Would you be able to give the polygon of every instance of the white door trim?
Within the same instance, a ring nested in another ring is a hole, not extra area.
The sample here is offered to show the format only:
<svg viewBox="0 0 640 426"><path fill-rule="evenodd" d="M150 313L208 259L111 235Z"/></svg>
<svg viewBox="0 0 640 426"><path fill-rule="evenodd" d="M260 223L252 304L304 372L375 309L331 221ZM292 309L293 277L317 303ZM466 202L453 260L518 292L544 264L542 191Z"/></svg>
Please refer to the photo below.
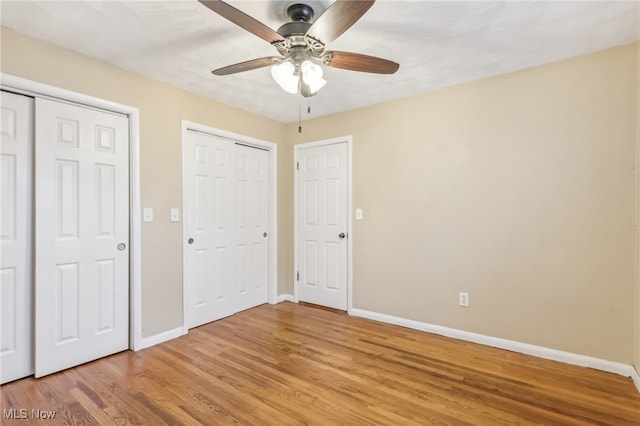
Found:
<svg viewBox="0 0 640 426"><path fill-rule="evenodd" d="M130 200L130 283L130 327L129 348L135 351L142 348L142 328L141 287L142 283L141 266L141 225L140 178L139 113L138 108L109 101L72 91L29 80L0 72L0 88L20 94L76 104L87 107L119 113L127 116L129 120L129 146Z"/></svg>
<svg viewBox="0 0 640 426"><path fill-rule="evenodd" d="M299 159L299 151L302 149L341 143L347 143L347 211L347 231L348 235L347 242L347 312L351 314L353 307L352 287L353 281L352 253L353 247L352 199L352 174L353 156L352 151L353 139L350 135L340 137L317 141L294 145L294 241L294 268L293 273L294 293L293 298L296 303L299 302L299 293L297 277L298 265L298 238L299 234L298 225L298 174L296 170Z"/></svg>
<svg viewBox="0 0 640 426"><path fill-rule="evenodd" d="M183 175L185 169L185 140L188 131L196 131L223 138L235 142L264 149L269 152L269 202L270 206L269 213L269 232L270 236L268 249L269 253L268 301L271 305L277 303L277 242L278 238L277 219L277 145L274 143L192 122L182 119L181 146ZM185 264L187 264L184 246L186 239L183 226L182 238L183 256L183 332L188 333L188 297L186 284L187 280ZM182 205L183 219L185 214L185 180L182 174Z"/></svg>

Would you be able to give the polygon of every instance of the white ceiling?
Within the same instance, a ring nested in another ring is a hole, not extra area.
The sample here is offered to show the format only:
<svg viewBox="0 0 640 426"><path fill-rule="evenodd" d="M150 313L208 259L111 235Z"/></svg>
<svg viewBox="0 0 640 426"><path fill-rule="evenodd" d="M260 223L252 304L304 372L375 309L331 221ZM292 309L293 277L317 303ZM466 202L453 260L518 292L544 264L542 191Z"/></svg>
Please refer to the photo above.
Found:
<svg viewBox="0 0 640 426"><path fill-rule="evenodd" d="M261 39L241 29L193 0L127 1L104 0L78 1L0 0L1 24L16 31L84 54L168 83L189 91L286 123L298 120L300 103L304 106L303 119L343 111L481 78L505 73L632 42L640 38L640 1L424 1L380 0L348 31L327 47L331 50L351 51L380 57L398 62L401 68L395 75L377 75L327 68L324 73L328 83L311 101L312 113L306 114L307 99L284 93L272 79L268 67L224 77L212 76L211 70L242 61L276 54L275 49ZM231 4L274 29L286 21L284 11L287 5L299 2L310 4L317 9L316 16L331 4L332 0L266 1L230 0Z"/></svg>

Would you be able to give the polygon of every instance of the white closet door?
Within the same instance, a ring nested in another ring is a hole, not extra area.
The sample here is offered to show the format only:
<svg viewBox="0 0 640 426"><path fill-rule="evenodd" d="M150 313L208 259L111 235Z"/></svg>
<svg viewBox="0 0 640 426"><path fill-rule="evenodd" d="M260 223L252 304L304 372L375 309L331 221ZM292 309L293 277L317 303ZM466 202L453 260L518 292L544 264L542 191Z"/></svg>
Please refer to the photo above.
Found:
<svg viewBox="0 0 640 426"><path fill-rule="evenodd" d="M183 178L185 179L184 192L185 201L184 226L186 236L185 247L188 308L188 327L192 328L233 314L238 310L235 295L236 270L235 235L235 193L234 188L235 160L235 145L228 141L203 133L189 132L185 141Z"/></svg>
<svg viewBox="0 0 640 426"><path fill-rule="evenodd" d="M1 323L0 372L0 382L4 383L33 374L32 349L32 301L31 252L32 218L31 209L32 187L31 174L33 99L2 91L0 101L1 111L0 194L0 319Z"/></svg>
<svg viewBox="0 0 640 426"><path fill-rule="evenodd" d="M185 136L183 153L185 264L186 307L188 328L192 328L267 302L268 296L268 229L269 209L268 204L269 186L268 151L240 145L229 140L205 133L190 131Z"/></svg>
<svg viewBox="0 0 640 426"><path fill-rule="evenodd" d="M129 333L129 210L128 119L124 116L36 98L35 190L36 194L35 325L35 373L38 377L127 349Z"/></svg>
<svg viewBox="0 0 640 426"><path fill-rule="evenodd" d="M236 222L237 238L236 248L237 254L237 271L236 294L238 311L247 309L267 302L268 296L268 200L268 151L236 144L236 173L235 180L236 184L237 202Z"/></svg>

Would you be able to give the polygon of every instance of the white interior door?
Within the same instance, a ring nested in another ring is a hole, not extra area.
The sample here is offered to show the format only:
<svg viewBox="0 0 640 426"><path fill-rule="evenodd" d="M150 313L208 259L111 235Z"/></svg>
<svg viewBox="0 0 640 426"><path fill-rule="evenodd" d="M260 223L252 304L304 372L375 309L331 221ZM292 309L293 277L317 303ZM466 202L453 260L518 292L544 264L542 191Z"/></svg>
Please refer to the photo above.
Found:
<svg viewBox="0 0 640 426"><path fill-rule="evenodd" d="M187 297L187 325L192 328L231 315L239 311L267 302L268 294L268 210L269 175L267 151L237 144L230 140L201 132L189 131L185 134L183 154L185 261L185 282Z"/></svg>
<svg viewBox="0 0 640 426"><path fill-rule="evenodd" d="M238 312L267 302L268 295L268 175L268 151L236 144L236 172L235 181L237 197L236 227L237 233L237 281L236 294Z"/></svg>
<svg viewBox="0 0 640 426"><path fill-rule="evenodd" d="M298 149L297 181L298 245L298 296L299 300L342 310L347 310L347 282L348 192L348 158L347 142L303 148Z"/></svg>
<svg viewBox="0 0 640 426"><path fill-rule="evenodd" d="M1 110L0 189L0 296L1 345L0 350L0 382L4 383L33 374L32 343L32 279L31 275L32 255L32 212L31 208L32 190L32 139L33 99L28 97L2 91L0 100Z"/></svg>
<svg viewBox="0 0 640 426"><path fill-rule="evenodd" d="M35 283L35 376L41 376L127 349L129 338L129 150L128 119L124 116L42 99L36 99L35 162L36 236Z"/></svg>

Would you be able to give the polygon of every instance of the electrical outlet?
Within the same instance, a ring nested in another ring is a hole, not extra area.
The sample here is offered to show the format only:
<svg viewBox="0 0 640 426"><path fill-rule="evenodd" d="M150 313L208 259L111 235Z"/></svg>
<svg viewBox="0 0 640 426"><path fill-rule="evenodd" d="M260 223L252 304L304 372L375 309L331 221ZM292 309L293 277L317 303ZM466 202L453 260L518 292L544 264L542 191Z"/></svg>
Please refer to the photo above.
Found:
<svg viewBox="0 0 640 426"><path fill-rule="evenodd" d="M459 306L464 307L469 307L469 293L464 292L460 292L459 295Z"/></svg>

